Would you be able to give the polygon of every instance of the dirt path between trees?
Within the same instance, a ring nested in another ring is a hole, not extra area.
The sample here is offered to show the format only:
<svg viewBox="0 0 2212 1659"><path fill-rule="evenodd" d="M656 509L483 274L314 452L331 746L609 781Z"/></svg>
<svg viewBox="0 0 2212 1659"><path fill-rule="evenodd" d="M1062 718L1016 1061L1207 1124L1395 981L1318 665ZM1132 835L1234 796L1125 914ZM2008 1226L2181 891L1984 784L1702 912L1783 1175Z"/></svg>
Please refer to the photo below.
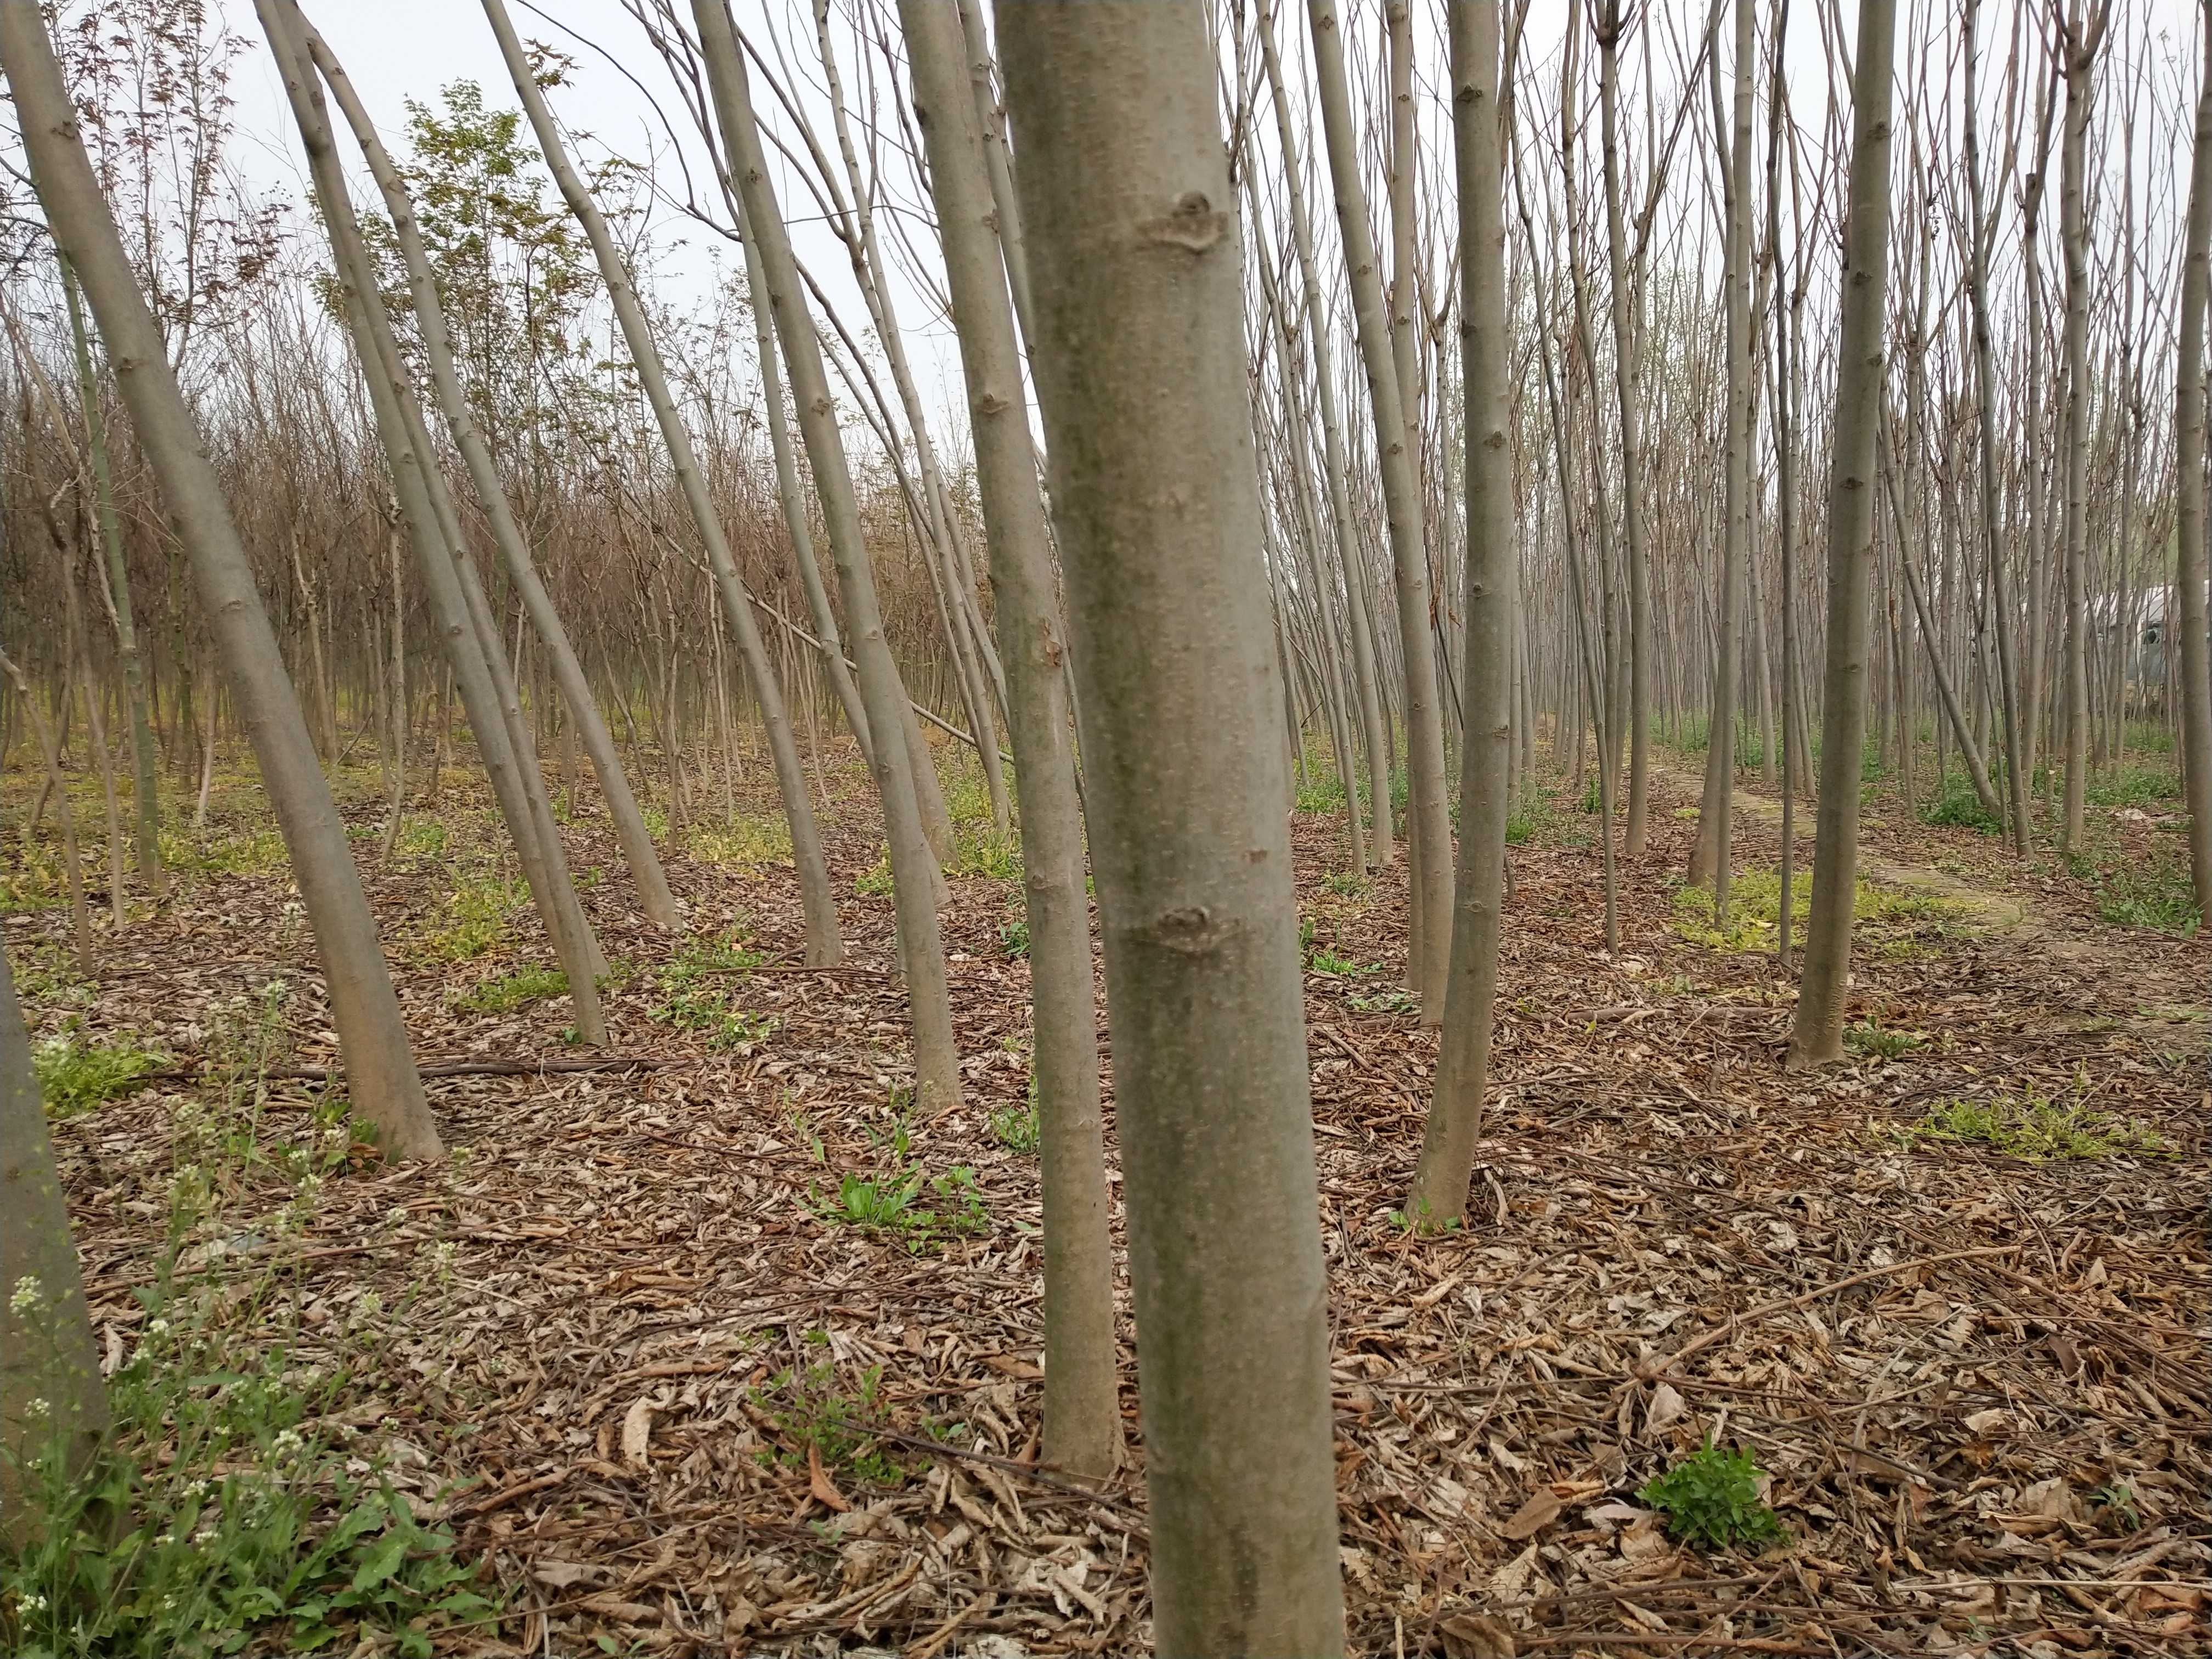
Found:
<svg viewBox="0 0 2212 1659"><path fill-rule="evenodd" d="M2212 986L2158 962L2123 928L2107 927L2101 937L2084 938L2068 933L2019 894L1997 891L1928 865L1901 861L1867 845L1863 838L1858 856L1858 872L1866 881L1938 898L1958 908L1966 932L1978 938L2002 940L2014 949L2038 951L2086 976L2104 982L2114 1000L2132 1003L2137 1012L2126 1019L2083 1012L2080 1030L2124 1029L2172 1038L2178 1028L2212 1020ZM1782 802L1738 786L1733 796L1735 814L1780 834ZM1702 790L1698 775L1654 761L1653 774L1695 798ZM1809 800L1794 815L1793 836L1809 860L1816 818Z"/></svg>

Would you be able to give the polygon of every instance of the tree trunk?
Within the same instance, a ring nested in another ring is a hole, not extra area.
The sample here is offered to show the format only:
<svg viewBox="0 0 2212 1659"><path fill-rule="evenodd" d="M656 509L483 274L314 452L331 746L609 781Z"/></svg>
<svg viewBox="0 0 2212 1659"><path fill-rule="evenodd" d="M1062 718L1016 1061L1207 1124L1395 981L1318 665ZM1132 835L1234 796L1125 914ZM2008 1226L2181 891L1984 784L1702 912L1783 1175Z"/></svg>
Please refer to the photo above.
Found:
<svg viewBox="0 0 2212 1659"><path fill-rule="evenodd" d="M2015 661L2015 630L2000 526L1996 378L1988 300L1990 241L1996 228L1984 222L1977 97L1978 0L1967 0L1963 17L1966 62L1964 103L1964 154L1969 188L1972 244L1968 279L1976 381L1981 525L1996 640L2011 836L2016 853L2027 853L2029 825Z"/></svg>
<svg viewBox="0 0 2212 1659"><path fill-rule="evenodd" d="M1367 577L1350 501L1349 472L1333 375L1334 360L1328 312L1322 295L1311 228L1305 205L1296 131L1273 27L1271 4L1258 8L1258 32L1286 167L1285 195L1300 274L1305 326L1315 365L1316 406L1322 433L1334 538L1341 567L1372 817L1371 856L1374 868L1388 868L1395 857L1388 741L1381 692L1381 673L1366 602ZM1357 812L1358 779L1347 771L1342 781Z"/></svg>
<svg viewBox="0 0 2212 1659"><path fill-rule="evenodd" d="M2176 390L2177 568L2185 783L2190 815L2190 848L2193 883L2200 916L2212 919L2212 640L2208 640L2206 462L2206 328L2208 301L2212 300L2212 6L2200 6L2205 49L2201 63L2182 278Z"/></svg>
<svg viewBox="0 0 2212 1659"><path fill-rule="evenodd" d="M1741 671L1741 613L1751 515L1749 465L1753 404L1750 357L1751 203L1754 0L1736 0L1732 137L1724 146L1727 238L1725 319L1727 368L1725 465L1722 577L1717 607L1715 665L1708 721L1708 744L1699 821L1687 874L1692 884L1712 886L1717 914L1725 915L1730 876L1738 684ZM1717 137L1719 115L1716 52L1714 98Z"/></svg>
<svg viewBox="0 0 2212 1659"><path fill-rule="evenodd" d="M128 699L132 744L135 818L135 854L138 870L158 897L165 886L159 848L159 809L156 750L149 714L146 686L114 495L98 382L76 276L64 255L60 264L87 433L87 446L95 487L95 500L107 572L107 586Z"/></svg>
<svg viewBox="0 0 2212 1659"><path fill-rule="evenodd" d="M25 1488L43 1480L65 1480L84 1467L106 1434L110 1424L97 1347L23 1013L4 957L0 955L0 1260L4 1304L0 1304L0 1542L20 1548L38 1516ZM38 21L36 8L15 9Z"/></svg>
<svg viewBox="0 0 2212 1659"><path fill-rule="evenodd" d="M804 769L776 677L685 429L669 390L659 352L630 277L592 196L570 164L549 107L501 0L484 0L484 8L519 95L562 198L589 240L623 332L624 342L654 414L685 501L702 538L726 617L743 657L768 737L800 882L809 965L834 966L843 955L836 909Z"/></svg>
<svg viewBox="0 0 2212 1659"><path fill-rule="evenodd" d="M78 276L148 461L161 483L173 525L186 550L208 623L221 651L313 928L354 1107L377 1127L384 1152L397 1158L435 1157L440 1151L374 924L339 814L324 777L222 491L77 135L73 111L39 9L0 4L0 52L47 222Z"/></svg>
<svg viewBox="0 0 2212 1659"><path fill-rule="evenodd" d="M818 339L805 304L799 270L771 181L750 96L748 77L725 0L694 0L693 10L726 148L750 233L758 245L768 288L753 295L753 304L771 307L844 599L874 750L873 765L885 818L899 937L912 1024L918 1091L927 1111L951 1109L962 1097L957 1051L951 1024L936 892L943 879L924 829L914 767L930 765L885 636L874 580Z"/></svg>
<svg viewBox="0 0 2212 1659"><path fill-rule="evenodd" d="M941 0L902 0L901 14L963 366L1008 689L1020 808L1043 1182L1046 1328L1043 1451L1047 1461L1088 1476L1105 1475L1118 1462L1121 1442L1115 1369L1113 1274L1084 852L1051 546L1023 396L1022 359L993 219L994 205L972 94L962 73L963 39L957 18Z"/></svg>
<svg viewBox="0 0 2212 1659"><path fill-rule="evenodd" d="M1856 887L1856 843L1868 695L1870 574L1873 560L1877 456L1884 398L1885 302L1888 265L1894 0L1861 0L1853 72L1853 123L1828 512L1826 648L1813 885L1802 974L1789 1056L1792 1067L1822 1064L1841 1059Z"/></svg>
<svg viewBox="0 0 2212 1659"><path fill-rule="evenodd" d="M1620 425L1624 537L1628 563L1630 757L1625 851L1630 860L1644 856L1648 832L1650 708L1652 642L1639 402L1642 394L1632 320L1632 296L1623 211L1618 137L1618 47L1624 26L1621 0L1603 0L1600 15L1601 143L1607 214L1616 392Z"/></svg>
<svg viewBox="0 0 2212 1659"><path fill-rule="evenodd" d="M1436 1081L1410 1208L1425 1225L1437 1227L1462 1218L1482 1121L1498 974L1511 741L1511 696L1518 605L1510 404L1511 342L1508 326L1503 180L1504 88L1499 82L1499 9L1495 0L1455 0L1449 10L1449 64L1458 185L1466 499L1465 750L1461 778L1460 847L1450 966Z"/></svg>
<svg viewBox="0 0 2212 1659"><path fill-rule="evenodd" d="M1157 1647L1176 1656L1337 1655L1344 1647L1328 1397L1326 1302L1281 748L1248 392L1234 198L1215 102L1213 51L1197 8L1158 5L1079 8L1030 3L999 13L1038 313L1034 351L1073 623L1093 858L1104 944L1147 1453Z"/></svg>
<svg viewBox="0 0 2212 1659"><path fill-rule="evenodd" d="M678 926L675 902L653 843L558 611L538 574L490 453L477 428L455 369L441 303L408 193L343 70L320 37L308 30L307 46L351 128L382 193L407 270L413 306L440 408L465 465L505 569L549 655L554 678L591 762L647 916L658 927Z"/></svg>
<svg viewBox="0 0 2212 1659"><path fill-rule="evenodd" d="M255 0L308 157L312 184L333 252L351 335L370 397L375 426L424 578L425 586L483 764L543 923L567 976L577 1028L585 1042L603 1046L607 1036L597 995L597 957L542 795L496 626L474 587L453 513L404 374L337 155L319 84L303 47L304 23L291 0Z"/></svg>
<svg viewBox="0 0 2212 1659"><path fill-rule="evenodd" d="M2094 98L2096 61L2110 0L2095 0L2093 16L2084 18L2085 0L2070 0L2056 40L2064 55L2065 122L2062 147L2061 217L2065 275L2063 347L2069 385L2061 451L2064 477L2064 651L2065 756L2061 842L2070 852L2083 845L2089 736L2087 587L2088 412L2091 395L2087 359L2089 284L2086 189L2087 128Z"/></svg>
<svg viewBox="0 0 2212 1659"><path fill-rule="evenodd" d="M1421 1000L1423 1024L1440 1024L1449 955L1451 868L1449 825L1444 795L1443 754L1416 438L1405 413L1414 389L1399 385L1380 259L1368 218L1334 0L1308 0L1327 148L1351 284L1355 330L1370 392L1397 604L1408 774L1407 833L1411 843L1409 910L1417 912L1407 980Z"/></svg>

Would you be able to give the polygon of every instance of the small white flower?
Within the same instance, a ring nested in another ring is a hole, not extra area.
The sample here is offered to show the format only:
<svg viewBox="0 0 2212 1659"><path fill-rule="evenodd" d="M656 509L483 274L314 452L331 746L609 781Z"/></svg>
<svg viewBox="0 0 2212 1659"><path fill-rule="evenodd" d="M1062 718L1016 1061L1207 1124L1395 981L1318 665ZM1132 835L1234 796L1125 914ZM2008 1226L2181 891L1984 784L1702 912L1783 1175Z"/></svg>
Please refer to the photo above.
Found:
<svg viewBox="0 0 2212 1659"><path fill-rule="evenodd" d="M34 1420L43 1421L50 1415L52 1408L48 1401L42 1397L35 1397L27 1401L26 1407L27 1415Z"/></svg>
<svg viewBox="0 0 2212 1659"><path fill-rule="evenodd" d="M46 1599L41 1595L32 1593L22 1595L19 1603L20 1613L24 1615L34 1615L44 1612L48 1605Z"/></svg>
<svg viewBox="0 0 2212 1659"><path fill-rule="evenodd" d="M216 1535L216 1529L210 1525L200 1528L193 1534L191 1541L196 1545L204 1546L214 1540Z"/></svg>
<svg viewBox="0 0 2212 1659"><path fill-rule="evenodd" d="M406 1224L410 1218L410 1213L404 1206L395 1206L386 1212L385 1218L386 1226L396 1230Z"/></svg>
<svg viewBox="0 0 2212 1659"><path fill-rule="evenodd" d="M150 1340L158 1340L167 1336L171 1329L169 1322L164 1317L156 1316L149 1321L146 1328L146 1335Z"/></svg>
<svg viewBox="0 0 2212 1659"><path fill-rule="evenodd" d="M164 1531L156 1536L155 1542L157 1547L167 1547L175 1542L175 1534L172 1531Z"/></svg>
<svg viewBox="0 0 2212 1659"><path fill-rule="evenodd" d="M10 1311L18 1316L27 1316L43 1302L43 1289L40 1280L34 1275L24 1275L16 1281L9 1300Z"/></svg>
<svg viewBox="0 0 2212 1659"><path fill-rule="evenodd" d="M304 1438L294 1430L288 1429L280 1432L274 1439L271 1449L274 1455L280 1458L295 1457L304 1448Z"/></svg>
<svg viewBox="0 0 2212 1659"><path fill-rule="evenodd" d="M210 1489L210 1484L205 1479L194 1479L182 1489L184 1497L189 1500L197 1500L205 1496Z"/></svg>

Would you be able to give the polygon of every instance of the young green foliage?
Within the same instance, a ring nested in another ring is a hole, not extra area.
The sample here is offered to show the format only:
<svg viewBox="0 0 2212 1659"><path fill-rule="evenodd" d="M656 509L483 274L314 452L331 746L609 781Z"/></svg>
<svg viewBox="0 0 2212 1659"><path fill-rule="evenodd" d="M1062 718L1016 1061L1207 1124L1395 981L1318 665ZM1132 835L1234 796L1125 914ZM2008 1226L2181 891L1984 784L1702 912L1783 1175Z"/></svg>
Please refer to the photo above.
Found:
<svg viewBox="0 0 2212 1659"><path fill-rule="evenodd" d="M1663 1515L1669 1535L1701 1548L1718 1550L1741 1546L1782 1542L1788 1536L1775 1512L1759 1498L1759 1483L1765 1476L1748 1451L1726 1449L1710 1443L1639 1489L1638 1498Z"/></svg>

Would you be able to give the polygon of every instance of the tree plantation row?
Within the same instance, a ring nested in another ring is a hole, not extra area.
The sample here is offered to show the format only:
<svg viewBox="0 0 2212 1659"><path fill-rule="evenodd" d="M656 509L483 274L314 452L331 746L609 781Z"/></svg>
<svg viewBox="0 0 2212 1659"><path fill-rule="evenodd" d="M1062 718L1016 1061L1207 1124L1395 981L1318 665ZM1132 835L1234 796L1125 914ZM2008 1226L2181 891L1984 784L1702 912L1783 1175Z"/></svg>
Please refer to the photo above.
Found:
<svg viewBox="0 0 2212 1659"><path fill-rule="evenodd" d="M0 1632L22 1653L559 1650L1020 1652L1672 1651L2155 1651L2202 1613L2203 1358L2182 1339L2205 1265L2173 1196L2201 1167L2201 917L2212 896L2205 319L2212 293L2212 5L2189 0L1775 0L1050 5L1044 0L658 0L441 15L422 58L499 64L383 97L346 73L362 29L287 0L0 0L8 99L0 437L0 746L6 769ZM617 82L647 135L635 155L593 132ZM102 1047L134 1008L176 1036Z"/></svg>

